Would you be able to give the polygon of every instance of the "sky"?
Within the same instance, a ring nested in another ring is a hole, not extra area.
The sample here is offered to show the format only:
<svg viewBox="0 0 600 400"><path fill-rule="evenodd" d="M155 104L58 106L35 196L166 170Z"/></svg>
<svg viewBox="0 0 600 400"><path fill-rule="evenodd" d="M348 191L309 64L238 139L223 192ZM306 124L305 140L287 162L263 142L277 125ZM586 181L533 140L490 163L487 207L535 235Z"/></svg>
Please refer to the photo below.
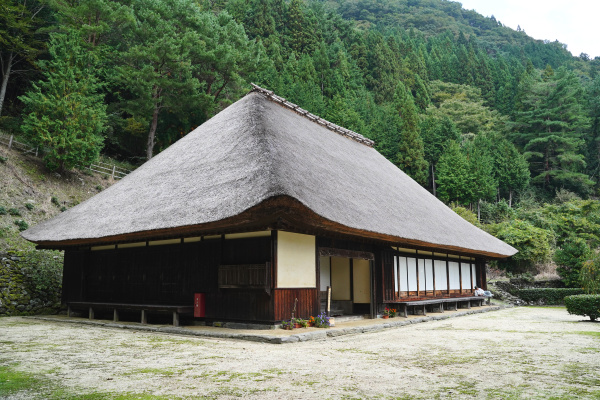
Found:
<svg viewBox="0 0 600 400"><path fill-rule="evenodd" d="M485 16L493 16L505 26L515 29L519 26L524 30L527 35L536 39L553 41L557 40L562 43L567 44L567 48L574 56L578 56L582 53L587 53L591 58L600 57L600 24L598 18L600 14L600 0L455 0L462 3L464 9L474 10Z"/></svg>

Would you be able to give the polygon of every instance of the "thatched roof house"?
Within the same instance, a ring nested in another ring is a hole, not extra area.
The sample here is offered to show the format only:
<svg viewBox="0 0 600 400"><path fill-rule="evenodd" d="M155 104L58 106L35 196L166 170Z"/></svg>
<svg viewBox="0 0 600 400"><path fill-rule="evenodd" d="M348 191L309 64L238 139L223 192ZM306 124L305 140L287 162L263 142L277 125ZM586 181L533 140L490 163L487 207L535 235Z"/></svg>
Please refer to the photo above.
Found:
<svg viewBox="0 0 600 400"><path fill-rule="evenodd" d="M270 239L276 241L277 232L291 232L327 242L325 246L315 245L313 250L319 253L319 247L332 248L332 240L356 241L380 248L401 248L467 257L475 263L475 259L508 257L516 253L515 249L464 220L377 152L371 140L321 119L263 89L256 87L248 95L227 108L114 185L83 203L22 233L23 237L45 248L56 248L85 253L101 247L115 251L137 244L176 239L183 245L187 238L204 238L249 232L269 232ZM265 262L277 264L271 253Z"/></svg>

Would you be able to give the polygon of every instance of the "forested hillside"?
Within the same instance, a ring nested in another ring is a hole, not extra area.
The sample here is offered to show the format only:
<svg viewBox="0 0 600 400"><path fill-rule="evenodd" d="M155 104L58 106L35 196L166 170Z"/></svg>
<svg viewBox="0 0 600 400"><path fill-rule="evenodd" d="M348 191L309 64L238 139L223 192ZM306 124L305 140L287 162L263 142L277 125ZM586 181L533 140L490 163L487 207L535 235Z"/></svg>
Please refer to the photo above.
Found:
<svg viewBox="0 0 600 400"><path fill-rule="evenodd" d="M573 57L561 43L534 40L521 30L514 31L498 21L461 8L458 2L442 0L135 0L27 0L6 0L0 11L2 90L0 98L0 128L50 149L45 158L50 169L70 169L97 157L100 152L138 164L151 157L245 94L254 82L324 118L372 138L382 154L442 200L458 209L465 217L478 219L489 231L522 250L507 266L521 272L551 260L557 250L574 249L587 256L600 244L600 204L596 199L599 193L600 153L600 58Z"/></svg>

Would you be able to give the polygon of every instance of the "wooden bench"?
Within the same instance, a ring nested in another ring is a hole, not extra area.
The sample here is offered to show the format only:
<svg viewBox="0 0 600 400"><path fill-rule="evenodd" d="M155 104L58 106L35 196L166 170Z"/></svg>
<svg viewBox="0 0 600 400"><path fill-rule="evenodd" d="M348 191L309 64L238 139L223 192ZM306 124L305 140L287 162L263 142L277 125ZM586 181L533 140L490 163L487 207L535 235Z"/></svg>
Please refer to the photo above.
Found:
<svg viewBox="0 0 600 400"><path fill-rule="evenodd" d="M179 314L193 314L194 306L180 305L165 305L143 304L104 303L102 302L67 302L68 310L68 316L70 317L73 309L87 309L89 319L94 319L94 309L113 310L113 321L118 322L119 320L119 310L130 310L141 311L141 324L147 324L147 312L172 312L173 316L173 326L179 326Z"/></svg>
<svg viewBox="0 0 600 400"><path fill-rule="evenodd" d="M388 304L394 304L403 307L402 314L404 317L408 317L408 307L414 307L418 306L422 307L423 315L426 315L426 306L438 306L439 312L444 313L444 303L454 304L453 308L455 311L459 308L459 304L464 304L465 302L469 310L474 302L478 306L482 306L486 298L481 296L470 296L468 297L440 298L438 299L412 300L404 301L388 302Z"/></svg>

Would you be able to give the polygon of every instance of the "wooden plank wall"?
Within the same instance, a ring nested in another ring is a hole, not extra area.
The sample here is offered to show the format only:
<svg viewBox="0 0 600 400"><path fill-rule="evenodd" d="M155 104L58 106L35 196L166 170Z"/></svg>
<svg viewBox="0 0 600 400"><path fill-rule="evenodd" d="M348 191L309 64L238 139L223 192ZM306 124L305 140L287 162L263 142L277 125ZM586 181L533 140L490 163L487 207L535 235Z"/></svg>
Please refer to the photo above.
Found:
<svg viewBox="0 0 600 400"><path fill-rule="evenodd" d="M295 317L306 319L312 316L317 316L319 312L319 305L317 299L317 288L297 288L292 289L273 289L274 304L275 306L274 314L277 321L291 318L291 314L294 307L294 304L296 297L298 300Z"/></svg>
<svg viewBox="0 0 600 400"><path fill-rule="evenodd" d="M218 266L222 264L234 265L239 264L259 264L271 262L271 250L270 237L223 240L217 239L191 243L97 251L66 251L63 281L63 301L81 301L112 302L138 304L164 304L168 305L193 304L194 293L206 293L206 305L207 319L240 320L273 321L272 297L263 290L253 289L218 289Z"/></svg>

